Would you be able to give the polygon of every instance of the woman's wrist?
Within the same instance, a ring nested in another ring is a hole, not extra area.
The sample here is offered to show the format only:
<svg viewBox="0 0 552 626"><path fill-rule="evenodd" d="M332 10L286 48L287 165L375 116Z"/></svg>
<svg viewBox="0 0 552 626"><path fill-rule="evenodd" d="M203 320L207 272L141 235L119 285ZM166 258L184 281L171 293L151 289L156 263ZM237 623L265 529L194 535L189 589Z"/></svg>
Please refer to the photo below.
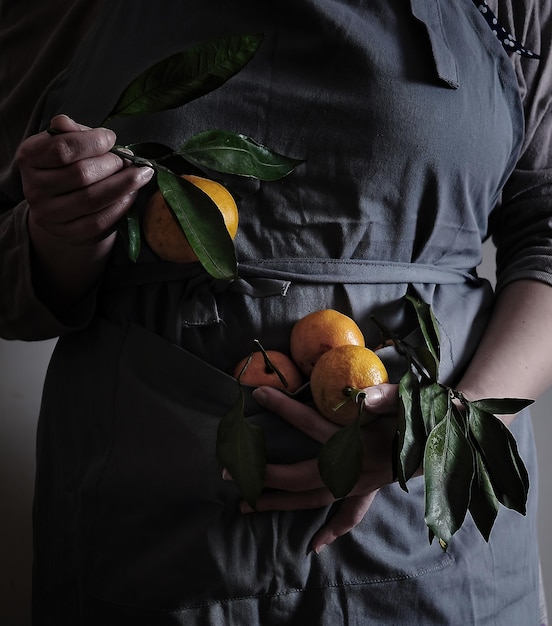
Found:
<svg viewBox="0 0 552 626"><path fill-rule="evenodd" d="M103 240L89 244L71 245L52 235L38 225L29 216L28 227L30 237L31 271L34 289L39 299L56 315L70 308L94 289L104 270L117 234L113 233Z"/></svg>

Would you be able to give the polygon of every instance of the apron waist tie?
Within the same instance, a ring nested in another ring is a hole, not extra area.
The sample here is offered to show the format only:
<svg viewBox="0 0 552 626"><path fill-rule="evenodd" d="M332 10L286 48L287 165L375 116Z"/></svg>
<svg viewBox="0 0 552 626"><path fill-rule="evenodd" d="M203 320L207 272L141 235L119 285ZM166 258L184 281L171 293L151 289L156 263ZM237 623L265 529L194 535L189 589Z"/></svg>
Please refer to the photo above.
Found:
<svg viewBox="0 0 552 626"><path fill-rule="evenodd" d="M293 282L321 284L333 283L350 284L390 284L405 283L456 284L468 282L479 282L474 270L463 270L423 264L357 259L285 259L257 260L240 263L238 269L240 276L244 279L266 278L283 280Z"/></svg>
<svg viewBox="0 0 552 626"><path fill-rule="evenodd" d="M285 296L291 283L333 284L459 284L468 282L479 283L475 270L462 270L416 263L351 259L286 258L271 260L249 260L238 264L239 279L231 281L217 280L209 276L198 263L184 265L168 263L150 263L112 268L103 285L104 289L117 289L123 287L163 282L180 282L185 283L180 305L182 324L186 326L203 326L221 322L215 295L229 291L253 297Z"/></svg>

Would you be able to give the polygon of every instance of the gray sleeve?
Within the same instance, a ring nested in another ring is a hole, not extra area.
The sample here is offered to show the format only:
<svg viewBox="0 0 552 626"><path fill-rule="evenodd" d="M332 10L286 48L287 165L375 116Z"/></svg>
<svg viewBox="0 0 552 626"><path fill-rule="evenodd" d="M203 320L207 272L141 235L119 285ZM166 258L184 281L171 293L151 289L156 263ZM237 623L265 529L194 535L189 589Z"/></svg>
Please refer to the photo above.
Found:
<svg viewBox="0 0 552 626"><path fill-rule="evenodd" d="M514 56L513 61L519 81L525 116L526 131L525 138L519 160L503 191L501 202L492 215L491 226L493 240L497 248L497 291L516 280L533 279L552 285L552 37L552 0L504 0L498 2L499 17L526 46L543 56L539 61Z"/></svg>
<svg viewBox="0 0 552 626"><path fill-rule="evenodd" d="M0 336L7 339L40 340L51 338L79 329L88 324L95 310L96 292L91 293L69 311L64 312L63 319L58 318L42 303L35 290L32 279L32 256L26 224L26 219L28 207L26 202L22 202L13 209L0 214L0 244L2 252L2 262L0 266Z"/></svg>
<svg viewBox="0 0 552 626"><path fill-rule="evenodd" d="M24 199L14 157L17 147L24 137L37 132L37 121L41 115L41 100L48 87L70 62L74 53L93 22L99 0L54 0L48 3L31 0L23 3L15 0L0 0L0 122L0 336L11 339L39 340L58 336L85 325L93 313L96 294L92 294L64 315L63 321L55 317L39 299L32 281L32 252L27 230L27 205Z"/></svg>

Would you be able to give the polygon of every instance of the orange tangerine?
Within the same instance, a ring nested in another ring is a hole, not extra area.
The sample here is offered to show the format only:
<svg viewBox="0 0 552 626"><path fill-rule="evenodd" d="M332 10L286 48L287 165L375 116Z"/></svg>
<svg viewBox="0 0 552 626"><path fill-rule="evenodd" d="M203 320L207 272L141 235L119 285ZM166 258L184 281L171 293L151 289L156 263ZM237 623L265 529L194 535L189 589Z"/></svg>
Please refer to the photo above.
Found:
<svg viewBox="0 0 552 626"><path fill-rule="evenodd" d="M265 350L269 363L266 360L262 351L256 351L251 355L242 359L234 368L233 376L245 384L255 386L266 385L287 391L289 393L293 393L299 389L303 383L303 378L301 373L295 363L284 353L274 350ZM287 387L279 376L276 370L283 376L287 384ZM243 369L249 360L246 370Z"/></svg>
<svg viewBox="0 0 552 626"><path fill-rule="evenodd" d="M388 382L388 377L386 369L380 358L371 350L363 346L353 345L344 345L333 348L322 355L315 364L310 379L310 386L314 402L319 412L328 419L340 425L347 425L359 415L359 406L349 394L349 390L361 390L374 385ZM369 414L363 409L365 422L369 419Z"/></svg>
<svg viewBox="0 0 552 626"><path fill-rule="evenodd" d="M150 199L146 207L142 223L145 237L148 244L155 253L164 260L180 263L187 263L197 261L198 257L190 245L187 238L166 202L160 190L157 190ZM190 182L206 193L217 206L222 214L226 227L232 239L236 236L238 226L238 210L234 198L226 188L218 182L205 178L193 175L183 175L182 177Z"/></svg>
<svg viewBox="0 0 552 626"><path fill-rule="evenodd" d="M341 345L353 345L364 346L365 342L363 334L355 321L346 315L334 309L324 309L310 313L296 322L291 330L290 341L290 351L292 357L306 377L310 375L317 360L327 351Z"/></svg>

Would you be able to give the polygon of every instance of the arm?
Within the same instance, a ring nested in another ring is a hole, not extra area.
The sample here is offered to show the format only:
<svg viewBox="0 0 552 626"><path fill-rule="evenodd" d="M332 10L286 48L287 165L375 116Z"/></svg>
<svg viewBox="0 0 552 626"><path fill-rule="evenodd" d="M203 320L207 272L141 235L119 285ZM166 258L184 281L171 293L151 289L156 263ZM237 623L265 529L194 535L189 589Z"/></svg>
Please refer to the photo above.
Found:
<svg viewBox="0 0 552 626"><path fill-rule="evenodd" d="M30 272L15 268L23 274L30 274L30 284L25 286L25 304L5 302L0 308L0 324L4 335L26 338L44 338L42 329L33 337L33 324L41 325L40 318L45 316L38 308L44 307L59 321L58 328L77 326L86 316L78 310L80 302L94 291L113 247L118 223L133 203L136 192L151 179L153 172L150 168L126 167L121 159L109 152L115 141L115 133L106 129L90 129L79 125L65 116L58 116L52 120L52 126L63 133L54 137L44 132L33 136L22 143L16 155L28 210L13 212L19 222L10 229L19 231L16 237L23 242L14 249L17 256L9 261L30 268ZM13 256L8 249L6 255ZM47 324L53 327L51 319Z"/></svg>
<svg viewBox="0 0 552 626"><path fill-rule="evenodd" d="M520 280L511 283L499 294L493 314L481 342L466 371L456 386L469 399L477 399L487 397L515 397L535 399L552 384L552 336L550 332L550 321L552 317L552 288L547 284L531 280ZM503 421L509 424L513 420L513 416L502 416Z"/></svg>
<svg viewBox="0 0 552 626"><path fill-rule="evenodd" d="M537 398L552 382L552 338L549 331L549 321L552 317L552 288L546 284L530 280L520 280L509 284L499 295L493 314L478 348L457 387L470 399L489 397L510 397ZM364 426L364 464L362 476L350 496L344 499L339 510L312 539L311 548L316 553L356 526L368 511L380 487L392 482L391 457L392 442L396 429L396 421L393 416L398 402L397 385L382 385L367 390L366 406L370 411L388 416ZM316 461L308 461L294 465L268 466L266 486L276 490L265 494L259 500L257 510L289 510L325 506L335 499L324 486L319 476ZM262 388L254 393L256 399L268 409L277 413L290 423L322 444L338 429L314 410L292 400L274 389ZM510 424L515 416L508 415L501 419ZM242 504L242 512L251 512L247 505Z"/></svg>

